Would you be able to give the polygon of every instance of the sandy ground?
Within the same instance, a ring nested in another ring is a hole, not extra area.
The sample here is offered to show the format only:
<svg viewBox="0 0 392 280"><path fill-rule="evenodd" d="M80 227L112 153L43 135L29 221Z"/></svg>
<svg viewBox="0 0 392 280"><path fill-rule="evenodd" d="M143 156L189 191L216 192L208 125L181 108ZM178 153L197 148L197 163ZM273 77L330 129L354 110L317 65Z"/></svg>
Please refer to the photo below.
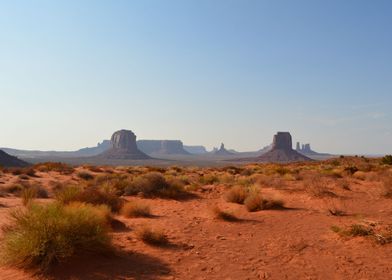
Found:
<svg viewBox="0 0 392 280"><path fill-rule="evenodd" d="M0 280L37 279L209 279L392 279L392 244L380 245L367 237L342 237L332 231L331 226L345 226L362 221L379 224L392 224L392 200L380 197L376 186L372 183L353 179L350 183L351 191L341 189L337 191L339 198L333 199L314 198L301 190L301 182L294 182L283 189L264 188L263 192L280 198L285 202L286 210L267 210L250 213L241 205L226 202L222 197L225 190L223 186L206 186L196 192L198 197L185 201L157 199L144 199L152 208L154 218L126 218L118 216L113 235L114 243L118 250L115 256L78 256L67 262L56 266L46 275L36 275L32 272L6 267L0 267ZM144 224L164 230L170 241L170 245L163 247L155 247L147 245L136 239L134 229ZM9 211L21 205L21 199L11 196L0 198L0 226L6 224ZM222 209L231 210L240 220L236 222L230 222L214 219L211 208L217 205ZM46 184L52 181L70 179L56 173L40 174L39 180ZM328 213L328 207L336 203L345 209L346 216L333 216ZM13 179L10 174L1 179L0 185L10 184ZM142 199L136 198L126 197L126 199Z"/></svg>

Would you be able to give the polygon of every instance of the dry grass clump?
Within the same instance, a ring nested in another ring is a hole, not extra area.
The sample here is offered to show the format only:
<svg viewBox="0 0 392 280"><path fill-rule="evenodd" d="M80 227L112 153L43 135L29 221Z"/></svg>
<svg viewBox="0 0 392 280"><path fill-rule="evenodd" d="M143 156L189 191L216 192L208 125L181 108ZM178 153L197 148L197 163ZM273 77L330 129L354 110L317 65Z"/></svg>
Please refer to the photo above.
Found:
<svg viewBox="0 0 392 280"><path fill-rule="evenodd" d="M215 218L218 219L231 222L238 221L238 219L233 213L223 210L222 210L217 206L213 208L212 211Z"/></svg>
<svg viewBox="0 0 392 280"><path fill-rule="evenodd" d="M284 204L284 202L280 200L271 199L265 198L259 192L253 191L247 197L244 202L245 207L246 207L249 212L253 212L262 210L275 209L279 209L283 208Z"/></svg>
<svg viewBox="0 0 392 280"><path fill-rule="evenodd" d="M331 230L341 235L342 236L349 236L353 237L360 236L369 236L374 234L374 232L372 228L365 225L359 224L353 224L348 227L349 228L343 229L337 226L333 226L332 225Z"/></svg>
<svg viewBox="0 0 392 280"><path fill-rule="evenodd" d="M152 227L146 225L139 227L136 231L136 235L138 239L150 245L157 246L162 246L166 245L170 242L169 241L167 237L162 230L150 228Z"/></svg>
<svg viewBox="0 0 392 280"><path fill-rule="evenodd" d="M91 205L83 204L72 204L65 206L55 203L42 205L33 204L28 208L23 210L19 209L11 213L12 224L4 228L4 236L2 241L1 256L2 262L6 264L26 268L34 267L42 270L46 270L54 263L62 261L79 252L100 252L108 250L111 246L107 216L108 209L104 207L95 207Z"/></svg>
<svg viewBox="0 0 392 280"><path fill-rule="evenodd" d="M183 184L177 181L166 180L164 176L160 173L152 172L139 176L135 177L130 183L124 190L124 195L133 195L140 194L146 197L152 197L175 198L180 198L186 194Z"/></svg>
<svg viewBox="0 0 392 280"><path fill-rule="evenodd" d="M142 202L138 201L131 201L124 204L121 210L121 214L126 217L150 217L151 215L151 211L150 206Z"/></svg>
<svg viewBox="0 0 392 280"><path fill-rule="evenodd" d="M231 188L230 189L225 195L225 199L228 203L229 202L240 204L244 204L244 202L246 198L248 195L248 189L244 187L240 186L235 186Z"/></svg>
<svg viewBox="0 0 392 280"><path fill-rule="evenodd" d="M113 212L117 212L121 209L123 202L116 194L107 190L103 189L99 189L95 187L89 187L85 189L75 186L69 186L56 193L56 198L59 202L63 204L67 204L73 202L81 202L88 203L94 205L105 205L109 207Z"/></svg>

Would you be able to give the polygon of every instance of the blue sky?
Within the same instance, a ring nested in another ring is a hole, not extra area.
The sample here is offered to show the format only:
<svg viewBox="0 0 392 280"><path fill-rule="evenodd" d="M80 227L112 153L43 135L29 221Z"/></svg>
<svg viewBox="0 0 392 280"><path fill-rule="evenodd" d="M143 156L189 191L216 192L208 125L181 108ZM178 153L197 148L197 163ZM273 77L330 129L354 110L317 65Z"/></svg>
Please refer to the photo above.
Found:
<svg viewBox="0 0 392 280"><path fill-rule="evenodd" d="M392 153L392 1L331 0L285 1L240 0L122 1L20 1L16 0L0 2L0 89L1 105L0 146L30 149L43 149L70 150L93 145L104 139L108 139L115 130L125 128L133 130L140 139L180 139L187 144L201 144L211 148L224 142L227 147L245 151L258 149L270 143L275 131L291 131L294 141L310 142L315 150L336 153Z"/></svg>

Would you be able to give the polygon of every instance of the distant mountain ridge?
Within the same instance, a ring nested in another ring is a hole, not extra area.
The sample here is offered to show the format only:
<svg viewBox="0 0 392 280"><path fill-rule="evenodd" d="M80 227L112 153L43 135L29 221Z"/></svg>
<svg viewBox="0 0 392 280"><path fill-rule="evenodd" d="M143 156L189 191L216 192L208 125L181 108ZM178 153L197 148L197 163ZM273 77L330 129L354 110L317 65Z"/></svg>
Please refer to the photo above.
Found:
<svg viewBox="0 0 392 280"><path fill-rule="evenodd" d="M1 150L0 151L0 166L3 167L25 167L29 165L28 163L22 160L21 160L14 156L10 155L5 152Z"/></svg>

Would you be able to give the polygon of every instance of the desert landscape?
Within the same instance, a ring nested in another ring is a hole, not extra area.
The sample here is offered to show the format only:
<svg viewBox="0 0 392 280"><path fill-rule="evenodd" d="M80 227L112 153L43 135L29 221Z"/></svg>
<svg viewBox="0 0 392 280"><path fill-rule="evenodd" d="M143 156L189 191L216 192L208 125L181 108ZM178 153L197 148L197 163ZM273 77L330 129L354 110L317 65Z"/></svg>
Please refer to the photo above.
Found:
<svg viewBox="0 0 392 280"><path fill-rule="evenodd" d="M341 157L323 161L310 161L299 163L259 163L213 167L93 166L89 165L73 166L61 163L42 163L26 167L2 168L0 174L0 213L2 257L1 279L391 279L392 213L392 158ZM83 229L83 215L92 215L101 231L91 228ZM60 211L70 211L76 215L81 215L80 220L66 219ZM62 225L56 223L73 223L74 231ZM95 235L101 235L102 240L94 240ZM71 240L62 240L66 234Z"/></svg>
<svg viewBox="0 0 392 280"><path fill-rule="evenodd" d="M135 0L129 1L81 0L13 0L0 3L0 280L392 280L392 1L228 0Z"/></svg>

